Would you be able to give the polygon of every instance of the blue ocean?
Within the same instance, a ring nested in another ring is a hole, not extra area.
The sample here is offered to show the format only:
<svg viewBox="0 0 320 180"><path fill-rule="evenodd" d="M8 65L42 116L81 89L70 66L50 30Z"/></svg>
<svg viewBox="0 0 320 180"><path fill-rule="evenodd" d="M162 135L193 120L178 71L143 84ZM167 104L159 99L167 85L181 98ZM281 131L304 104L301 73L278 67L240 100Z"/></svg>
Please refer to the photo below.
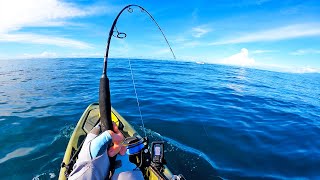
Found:
<svg viewBox="0 0 320 180"><path fill-rule="evenodd" d="M182 174L189 179L320 179L320 74L302 74L284 73L238 67L177 61L131 59L131 63L147 135L152 140L165 140L165 152L168 167L176 174ZM99 58L86 58L67 59L40 59L0 60L0 179L57 179L65 149L76 124L86 107L93 102L98 102L99 79L102 73L103 60ZM111 86L112 106L143 135L143 130L132 82L128 59L110 59L108 70Z"/></svg>

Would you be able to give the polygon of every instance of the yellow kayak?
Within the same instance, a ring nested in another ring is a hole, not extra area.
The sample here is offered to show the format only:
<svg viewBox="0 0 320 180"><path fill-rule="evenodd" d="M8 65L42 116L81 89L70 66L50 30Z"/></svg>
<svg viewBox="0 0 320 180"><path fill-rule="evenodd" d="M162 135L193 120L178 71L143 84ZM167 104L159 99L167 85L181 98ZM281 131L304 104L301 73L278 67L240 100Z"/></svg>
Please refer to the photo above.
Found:
<svg viewBox="0 0 320 180"><path fill-rule="evenodd" d="M59 176L59 180L63 180L67 179L67 175L72 171L72 167L77 159L77 155L80 149L82 144L86 137L87 133L89 133L93 127L99 123L100 116L99 115L99 103L93 103L87 107L77 124L71 137L66 150L61 167ZM134 129L116 110L112 108L112 121L116 123L121 131L125 138L129 138L130 137L134 138L143 139ZM155 180L162 179L172 179L173 175L165 164L161 170L161 171L151 165L145 167L140 167L145 179ZM140 155L136 155L137 162L141 161Z"/></svg>

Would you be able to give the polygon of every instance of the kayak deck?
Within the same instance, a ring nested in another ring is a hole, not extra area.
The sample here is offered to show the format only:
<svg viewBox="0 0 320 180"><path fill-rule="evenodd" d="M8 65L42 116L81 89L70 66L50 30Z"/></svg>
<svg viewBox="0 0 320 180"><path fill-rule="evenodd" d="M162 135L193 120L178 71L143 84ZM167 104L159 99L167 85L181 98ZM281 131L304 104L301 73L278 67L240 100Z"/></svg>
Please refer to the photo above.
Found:
<svg viewBox="0 0 320 180"><path fill-rule="evenodd" d="M89 105L83 114L78 122L70 139L63 159L63 164L68 164L70 160L76 153L85 139L88 132L90 132L92 128L96 126L99 122L99 103L94 103ZM111 117L113 122L114 122L118 125L119 129L125 138L132 137L137 137L142 138L134 129L116 110L112 108L112 115ZM169 169L165 165L163 173L164 177L161 177L153 167L149 166L150 167L146 167L144 175L145 179L171 179L172 175ZM65 174L66 170L66 167L62 166L61 167L59 176L59 180L65 180L66 178Z"/></svg>

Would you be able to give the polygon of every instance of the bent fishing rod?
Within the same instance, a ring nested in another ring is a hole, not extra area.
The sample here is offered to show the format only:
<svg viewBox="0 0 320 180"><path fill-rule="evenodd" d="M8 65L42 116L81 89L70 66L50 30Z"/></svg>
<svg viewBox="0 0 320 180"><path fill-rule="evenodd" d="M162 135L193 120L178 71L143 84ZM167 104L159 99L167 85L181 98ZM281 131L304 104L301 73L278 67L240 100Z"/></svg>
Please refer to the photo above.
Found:
<svg viewBox="0 0 320 180"><path fill-rule="evenodd" d="M108 62L109 50L110 45L112 36L118 38L122 39L126 37L126 33L122 32L119 32L117 27L116 27L118 20L122 13L126 10L130 13L134 12L132 7L136 7L140 9L142 13L143 12L144 12L148 15L158 28L162 34L168 46L169 47L174 59L176 59L175 55L165 35L159 25L148 11L142 7L141 6L132 4L133 5L128 5L121 10L118 14L114 20L110 30L109 33L104 59L103 70L102 76L100 80L99 95L99 100L100 120L101 124L102 122L103 131L106 130L113 130L113 126L111 116L111 103L110 92L109 79L107 75L107 66Z"/></svg>

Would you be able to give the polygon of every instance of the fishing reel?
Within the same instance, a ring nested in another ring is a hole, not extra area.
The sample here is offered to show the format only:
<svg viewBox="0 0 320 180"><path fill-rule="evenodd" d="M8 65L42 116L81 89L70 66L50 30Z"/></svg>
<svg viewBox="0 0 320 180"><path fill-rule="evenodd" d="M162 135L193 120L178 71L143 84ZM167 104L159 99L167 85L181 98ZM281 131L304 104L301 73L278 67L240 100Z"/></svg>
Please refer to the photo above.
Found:
<svg viewBox="0 0 320 180"><path fill-rule="evenodd" d="M166 163L164 156L164 142L162 141L155 141L151 143L151 148L150 150L148 146L149 142L147 137L143 138L135 137L129 137L124 140L123 145L128 147L127 148L127 153L129 156L129 160L140 168L151 166L155 167L158 171L162 172L163 168Z"/></svg>
<svg viewBox="0 0 320 180"><path fill-rule="evenodd" d="M147 137L143 138L135 136L127 138L126 138L123 143L124 146L127 146L127 152L126 152L129 156L129 161L135 164L140 168L149 167L151 162L151 157L150 152L148 148L148 139Z"/></svg>
<svg viewBox="0 0 320 180"><path fill-rule="evenodd" d="M143 138L135 136L127 138L123 141L123 146L127 146L127 152L126 152L129 156L129 161L132 163L136 164L138 168L142 171L148 171L148 167L153 167L151 168L157 171L161 178L159 179L167 179L163 173L164 171L166 162L164 152L164 141L156 141L152 142L150 148L149 147L149 141L147 137ZM177 175L173 175L170 179L171 180L185 180L184 176L181 174Z"/></svg>

